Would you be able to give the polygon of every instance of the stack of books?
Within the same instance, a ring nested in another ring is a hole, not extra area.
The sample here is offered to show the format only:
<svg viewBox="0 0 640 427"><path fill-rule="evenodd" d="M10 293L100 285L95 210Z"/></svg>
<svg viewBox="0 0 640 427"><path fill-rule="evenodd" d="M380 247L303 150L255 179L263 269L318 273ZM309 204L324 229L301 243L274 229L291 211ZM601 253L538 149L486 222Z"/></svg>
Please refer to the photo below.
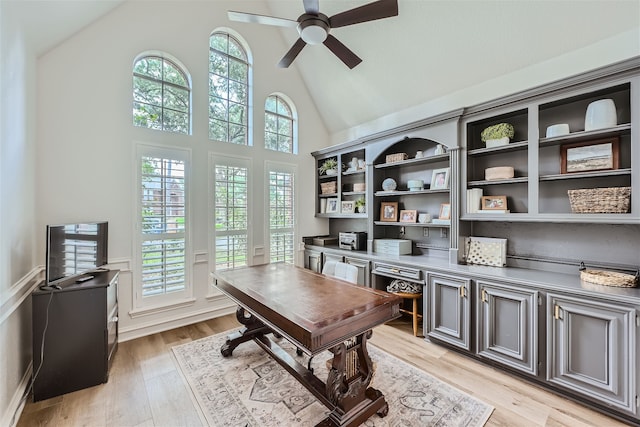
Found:
<svg viewBox="0 0 640 427"><path fill-rule="evenodd" d="M467 213L476 213L480 211L481 203L481 199L483 195L483 190L480 188L475 188L471 189L467 189L467 200L466 198Z"/></svg>

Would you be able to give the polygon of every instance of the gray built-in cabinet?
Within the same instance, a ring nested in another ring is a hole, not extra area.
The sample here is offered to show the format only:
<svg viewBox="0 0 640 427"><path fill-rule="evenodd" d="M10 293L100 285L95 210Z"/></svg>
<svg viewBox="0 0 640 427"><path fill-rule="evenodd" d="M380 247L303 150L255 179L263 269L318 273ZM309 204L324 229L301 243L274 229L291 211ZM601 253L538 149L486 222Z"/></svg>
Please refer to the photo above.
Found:
<svg viewBox="0 0 640 427"><path fill-rule="evenodd" d="M314 152L318 168L329 157L346 166L333 176L317 174L317 217L326 218L332 237L343 231L367 232L367 250L349 251L333 246L306 245L304 266L321 272L323 258L336 257L361 265L359 284L384 290L392 280L401 279L424 285L420 307L424 338L528 380L632 424L640 424L640 374L637 367L640 350L640 288L609 287L581 281L578 266L636 273L640 267L640 57L507 96ZM630 210L624 213L573 213L568 191L627 186L631 189ZM567 153L575 147L605 143L614 145L617 164L614 168L565 173ZM506 267L466 265L465 237L507 238ZM429 213L436 219L441 205L450 203L451 224L424 224L382 220L380 209L385 202L398 203L398 209ZM590 103L603 99L612 99L616 108L616 124L586 131L585 116ZM467 201L467 190L480 189L485 196L506 196L508 213L477 212ZM482 130L499 123L512 123L515 133L509 144L487 148L481 138ZM387 238L412 240L411 255L391 255L373 252L373 240ZM486 168L512 165L516 173L511 179L486 180ZM432 171L449 167L449 186L445 189L431 189ZM341 202L365 199L366 212L341 212ZM547 126L567 122L570 134L546 137ZM408 180L422 179L426 185L421 191L407 189ZM347 169L352 158L365 159L364 167L354 171ZM320 211L325 199L335 199L337 211ZM384 190L381 183L388 177L398 182L396 190ZM334 193L322 194L322 183L336 181ZM406 152L406 159L387 163L386 156ZM439 144L447 148L444 154L435 152ZM416 151L422 151L423 157L415 158Z"/></svg>

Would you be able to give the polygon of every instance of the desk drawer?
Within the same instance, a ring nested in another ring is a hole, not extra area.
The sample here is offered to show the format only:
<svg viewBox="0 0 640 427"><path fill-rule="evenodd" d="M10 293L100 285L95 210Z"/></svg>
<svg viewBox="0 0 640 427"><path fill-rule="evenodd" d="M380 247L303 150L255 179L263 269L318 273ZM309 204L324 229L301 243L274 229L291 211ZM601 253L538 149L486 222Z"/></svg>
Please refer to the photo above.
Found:
<svg viewBox="0 0 640 427"><path fill-rule="evenodd" d="M421 270L412 268L399 266L391 264L382 263L374 262L374 268L373 273L379 275L407 280L419 283L424 283Z"/></svg>

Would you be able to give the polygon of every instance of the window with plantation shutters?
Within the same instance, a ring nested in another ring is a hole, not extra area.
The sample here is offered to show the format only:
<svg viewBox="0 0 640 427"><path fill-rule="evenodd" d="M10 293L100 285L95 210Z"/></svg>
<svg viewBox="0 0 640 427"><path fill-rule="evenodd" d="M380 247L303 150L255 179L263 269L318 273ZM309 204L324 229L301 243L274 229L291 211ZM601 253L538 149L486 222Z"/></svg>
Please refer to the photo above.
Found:
<svg viewBox="0 0 640 427"><path fill-rule="evenodd" d="M268 208L269 240L269 244L270 262L279 262L294 263L294 238L295 214L294 179L295 175L293 171L287 171L269 164L268 179L269 209Z"/></svg>
<svg viewBox="0 0 640 427"><path fill-rule="evenodd" d="M247 265L248 251L248 229L249 225L248 196L248 160L219 157L214 159L213 171L214 175L214 193L213 197L214 203L214 247L215 269L220 270L228 269Z"/></svg>
<svg viewBox="0 0 640 427"><path fill-rule="evenodd" d="M188 226L187 205L188 152L181 150L156 149L148 147L138 156L139 198L139 213L138 217L140 270L139 305L145 305L144 299L164 299L169 300L182 298L189 289L187 258L187 230Z"/></svg>

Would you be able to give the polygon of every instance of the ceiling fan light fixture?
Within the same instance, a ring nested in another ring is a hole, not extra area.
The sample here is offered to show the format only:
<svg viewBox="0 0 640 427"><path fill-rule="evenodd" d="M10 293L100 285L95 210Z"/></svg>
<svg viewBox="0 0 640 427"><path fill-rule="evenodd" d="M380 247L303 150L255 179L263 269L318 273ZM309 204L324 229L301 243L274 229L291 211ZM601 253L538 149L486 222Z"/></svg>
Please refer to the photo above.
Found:
<svg viewBox="0 0 640 427"><path fill-rule="evenodd" d="M326 39L329 32L329 28L327 24L323 21L319 19L309 19L299 23L298 29L300 36L306 43L311 45L315 45L323 43Z"/></svg>

